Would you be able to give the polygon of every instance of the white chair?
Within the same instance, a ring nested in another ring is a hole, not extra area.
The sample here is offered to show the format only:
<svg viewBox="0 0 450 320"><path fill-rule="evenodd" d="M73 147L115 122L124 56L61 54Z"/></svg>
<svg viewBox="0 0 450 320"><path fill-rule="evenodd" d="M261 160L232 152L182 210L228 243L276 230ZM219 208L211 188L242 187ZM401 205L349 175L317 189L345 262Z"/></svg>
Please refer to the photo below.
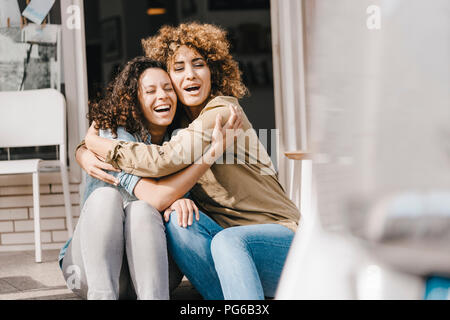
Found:
<svg viewBox="0 0 450 320"><path fill-rule="evenodd" d="M66 106L64 96L55 89L39 89L35 90L8 92L0 92L0 147L23 147L53 145L59 145L59 160L53 161L44 161L40 159L14 160L8 160L0 161L0 174L33 174L33 199L35 243L35 262L42 262L41 253L42 253L40 232L39 169L43 166L59 167L61 171L67 226L69 237L72 236L73 227L66 159Z"/></svg>

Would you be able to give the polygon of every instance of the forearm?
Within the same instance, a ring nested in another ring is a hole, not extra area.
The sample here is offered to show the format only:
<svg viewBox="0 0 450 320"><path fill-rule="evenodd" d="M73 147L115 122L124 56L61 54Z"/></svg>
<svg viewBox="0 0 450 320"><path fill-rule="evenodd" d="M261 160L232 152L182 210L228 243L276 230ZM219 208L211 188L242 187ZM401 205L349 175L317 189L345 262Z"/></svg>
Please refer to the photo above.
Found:
<svg viewBox="0 0 450 320"><path fill-rule="evenodd" d="M78 148L77 149L75 154L75 158L80 167L83 168L82 162L83 154L83 153L87 151L87 149L84 145Z"/></svg>
<svg viewBox="0 0 450 320"><path fill-rule="evenodd" d="M75 155L76 160L79 165L86 173L95 178L110 184L117 185L118 181L115 176L108 171L120 172L110 165L105 163L99 159L98 159L96 155L90 151L83 145L78 148Z"/></svg>
<svg viewBox="0 0 450 320"><path fill-rule="evenodd" d="M172 137L170 141L164 143L160 146L152 144L148 145L141 143L120 142L115 141L108 151L109 151L105 158L106 162L128 173L143 177L163 177L177 172L185 168L200 158L211 143L211 134L215 125L215 119L219 113L222 117L222 127L227 120L231 112L227 106L209 111L198 118L186 128L179 131L177 135Z"/></svg>
<svg viewBox="0 0 450 320"><path fill-rule="evenodd" d="M104 159L105 159L108 152L114 145L114 140L98 136L99 135L96 135L90 134L86 136L85 142L87 149L88 149L93 152L97 155Z"/></svg>
<svg viewBox="0 0 450 320"><path fill-rule="evenodd" d="M218 146L214 146L201 158L193 164L183 170L159 180L155 180L146 178L141 179L134 189L135 196L139 199L145 201L156 208L157 210L162 211L169 207L173 202L180 198L192 188L198 180L211 166L221 153Z"/></svg>

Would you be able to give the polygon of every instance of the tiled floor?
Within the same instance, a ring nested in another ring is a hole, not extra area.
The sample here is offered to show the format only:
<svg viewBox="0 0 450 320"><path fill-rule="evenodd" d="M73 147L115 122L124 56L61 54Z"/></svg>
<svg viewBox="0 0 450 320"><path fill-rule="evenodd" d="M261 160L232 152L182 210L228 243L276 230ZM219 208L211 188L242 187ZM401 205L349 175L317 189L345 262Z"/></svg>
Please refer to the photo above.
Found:
<svg viewBox="0 0 450 320"><path fill-rule="evenodd" d="M34 263L34 251L14 252L0 252L0 300L38 300L42 299L49 300L80 300L80 298L74 294L67 288L57 262L59 250L45 250L42 254L43 263ZM202 299L200 295L184 277L182 282L172 295L172 299L179 300L197 300Z"/></svg>

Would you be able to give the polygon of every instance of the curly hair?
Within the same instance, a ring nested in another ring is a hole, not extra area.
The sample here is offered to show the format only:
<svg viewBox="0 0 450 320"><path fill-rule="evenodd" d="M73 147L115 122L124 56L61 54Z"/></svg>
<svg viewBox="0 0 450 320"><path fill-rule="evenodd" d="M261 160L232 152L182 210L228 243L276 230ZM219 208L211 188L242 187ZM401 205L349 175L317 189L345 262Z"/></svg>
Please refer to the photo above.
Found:
<svg viewBox="0 0 450 320"><path fill-rule="evenodd" d="M229 96L233 96L239 99L243 97L249 93L245 85L243 84L238 64L233 58L229 52L230 44L226 37L228 32L217 26L209 24L202 24L194 22L180 24L178 27L168 26L162 26L156 35L142 40L142 45L146 56L152 59L163 62L169 67L173 62L176 52L179 47L184 45L197 51L206 61L211 71L211 96L217 96L222 95Z"/></svg>
<svg viewBox="0 0 450 320"><path fill-rule="evenodd" d="M137 134L141 137L142 141L146 141L148 134L147 130L148 126L148 122L142 112L138 96L139 80L142 73L149 68L157 68L166 70L165 64L159 61L156 61L146 57L136 57L128 62L116 77L108 85L103 96L96 101L89 101L89 115L88 113L89 122L95 121L97 129L110 129L115 136L117 135L117 127L122 126L131 134Z"/></svg>

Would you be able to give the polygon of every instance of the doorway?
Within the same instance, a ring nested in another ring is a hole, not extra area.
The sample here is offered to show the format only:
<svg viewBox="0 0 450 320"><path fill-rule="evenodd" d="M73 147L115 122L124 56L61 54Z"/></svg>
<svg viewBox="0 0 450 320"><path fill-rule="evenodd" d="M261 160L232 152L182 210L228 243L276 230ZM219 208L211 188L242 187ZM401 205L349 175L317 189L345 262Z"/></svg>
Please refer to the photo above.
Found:
<svg viewBox="0 0 450 320"><path fill-rule="evenodd" d="M251 95L242 99L241 104L255 129L271 129L275 128L272 56L270 13L270 0L239 0L235 1L211 0L172 0L160 1L138 0L129 1L121 0L90 0L84 2L86 47L89 99L94 99L114 76L123 64L134 57L143 54L140 42L141 39L155 34L162 25L176 25L182 22L195 21L217 24L225 28L228 32L232 46L231 50L232 54L239 63L243 76L243 80L248 87ZM149 10L162 7L161 10Z"/></svg>

